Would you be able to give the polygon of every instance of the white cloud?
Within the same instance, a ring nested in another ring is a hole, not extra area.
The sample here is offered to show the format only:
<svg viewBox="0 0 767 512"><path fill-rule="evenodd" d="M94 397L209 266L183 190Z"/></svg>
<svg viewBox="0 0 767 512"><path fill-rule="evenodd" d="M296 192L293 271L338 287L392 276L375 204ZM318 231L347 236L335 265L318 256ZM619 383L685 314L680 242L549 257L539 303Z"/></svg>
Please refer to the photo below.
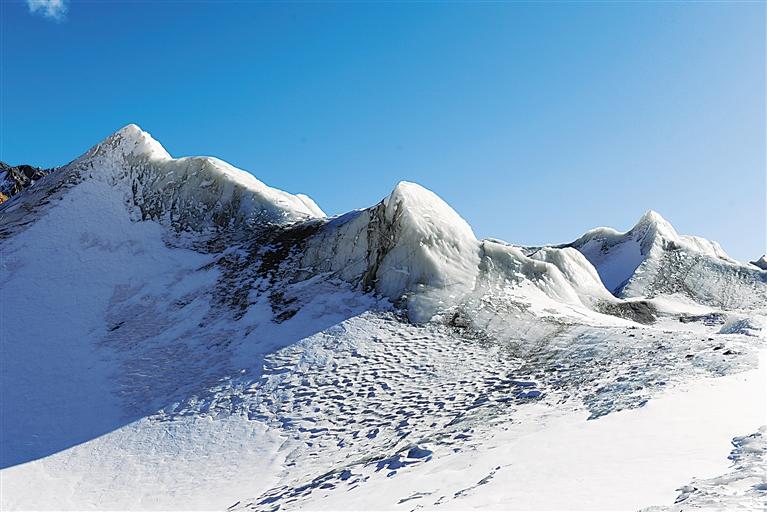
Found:
<svg viewBox="0 0 767 512"><path fill-rule="evenodd" d="M45 17L59 21L62 21L67 11L67 4L66 0L26 0L30 11L30 13L39 13Z"/></svg>

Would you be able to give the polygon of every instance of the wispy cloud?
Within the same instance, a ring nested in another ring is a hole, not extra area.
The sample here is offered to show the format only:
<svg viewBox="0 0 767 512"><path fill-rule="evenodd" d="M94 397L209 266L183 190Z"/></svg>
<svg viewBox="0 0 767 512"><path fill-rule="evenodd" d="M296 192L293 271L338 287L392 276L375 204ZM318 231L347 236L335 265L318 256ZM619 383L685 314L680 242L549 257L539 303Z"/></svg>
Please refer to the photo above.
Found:
<svg viewBox="0 0 767 512"><path fill-rule="evenodd" d="M47 18L59 21L63 20L67 11L67 0L26 0L30 13L38 13Z"/></svg>

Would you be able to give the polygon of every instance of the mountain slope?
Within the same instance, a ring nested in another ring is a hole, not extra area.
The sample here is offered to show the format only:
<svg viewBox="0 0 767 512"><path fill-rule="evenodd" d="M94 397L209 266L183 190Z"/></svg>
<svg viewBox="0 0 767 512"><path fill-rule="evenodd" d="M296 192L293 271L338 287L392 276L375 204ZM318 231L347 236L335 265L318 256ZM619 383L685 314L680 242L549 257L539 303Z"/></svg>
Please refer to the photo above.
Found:
<svg viewBox="0 0 767 512"><path fill-rule="evenodd" d="M602 283L604 261L629 249L608 249L603 262L589 252L602 234L579 247L549 247L530 250L495 240L477 240L470 226L433 192L403 181L377 205L328 219L310 198L276 190L219 160L205 157L174 159L150 136L132 124L0 205L2 336L0 455L3 509L224 509L228 507L264 510L329 507L388 508L484 506L483 486L496 477L500 491L530 499L544 492L534 485L525 494L498 462L498 439L576 435L586 424L619 426L651 444L661 436L675 471L658 471L650 461L598 474L628 480L653 472L634 495L618 492L604 503L625 507L650 492L671 498L696 463L724 459L703 445L684 444L689 433L674 429L629 429L659 397L710 378L723 392L708 394L711 406L733 411L720 422L693 427L708 440L753 431L760 390L751 388L767 310L756 300L736 309L683 300L656 288L661 279L672 290L688 281L665 269L667 253L694 254L708 263L702 284L731 289L729 305L742 288L741 266L718 255L715 245L682 237L684 252L669 247L670 226L646 227L606 245L635 244L649 246L639 268L652 262L654 298L612 295ZM545 451L514 449L506 454L534 480L556 487L572 477L534 461L546 460ZM602 450L632 453L624 437L614 436ZM429 481L430 489L415 485L436 468L454 477ZM572 503L597 509L600 497L589 491ZM622 290L640 290L636 267ZM757 279L749 282L759 294L767 285ZM655 426L669 415L651 416Z"/></svg>

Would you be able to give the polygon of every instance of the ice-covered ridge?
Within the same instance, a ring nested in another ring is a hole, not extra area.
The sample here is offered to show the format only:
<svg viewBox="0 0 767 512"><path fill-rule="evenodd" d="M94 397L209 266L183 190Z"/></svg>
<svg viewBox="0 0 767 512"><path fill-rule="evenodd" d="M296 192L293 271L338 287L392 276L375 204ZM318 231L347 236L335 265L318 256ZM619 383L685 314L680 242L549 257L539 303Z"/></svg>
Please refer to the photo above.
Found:
<svg viewBox="0 0 767 512"><path fill-rule="evenodd" d="M486 289L521 288L514 300L595 309L601 301L615 301L594 277L597 273L577 251L549 248L530 258L512 245L478 240L467 222L436 194L416 184L402 181L377 205L328 220L314 201L303 195L292 195L267 186L251 175L213 157L173 158L156 140L135 125L127 125L57 173L61 180L74 177L73 182L94 181L106 184L116 197L122 196L133 221L156 221L177 231L212 231L225 246L245 242L258 256L231 264L238 268L267 258L268 264L258 264L254 272L261 278L275 271L295 282L332 276L405 307L412 321L424 322L438 313L461 307L485 295ZM28 198L36 204L48 202L48 193L40 189L41 198ZM87 203L79 204L83 216L90 216Z"/></svg>
<svg viewBox="0 0 767 512"><path fill-rule="evenodd" d="M254 227L265 224L282 224L325 216L322 210L307 196L295 195L267 186L250 174L214 157L192 157L174 158L149 134L134 124L130 124L114 133L67 166L91 178L108 180L112 185L122 188L128 204L138 209L141 219L159 220L176 228L200 230L212 227L224 227L245 224Z"/></svg>
<svg viewBox="0 0 767 512"><path fill-rule="evenodd" d="M298 280L328 273L406 306L411 320L418 322L427 321L437 314L475 302L494 290L517 287L526 302L547 303L551 308L561 303L575 308L600 310L603 303L613 303L617 301L603 286L593 266L577 251L571 248L545 248L528 257L518 248L503 242L477 239L468 223L436 194L414 183L402 182L376 206L331 219L306 241L298 267L302 268Z"/></svg>
<svg viewBox="0 0 767 512"><path fill-rule="evenodd" d="M718 243L700 237L681 235L658 213L651 210L643 215L635 226L626 232L619 232L611 228L597 228L589 231L577 240L562 247L570 246L576 248L593 264L607 289L617 296L624 298L646 297L651 298L659 295L682 294L698 303L731 309L750 309L767 304L767 293L764 285L767 280L756 268L738 262L727 255Z"/></svg>
<svg viewBox="0 0 767 512"><path fill-rule="evenodd" d="M684 249L734 264L738 263L725 253L718 243L694 236L679 235L672 225L658 213L649 209L631 229L625 232L620 232L612 228L600 227L588 231L577 240L567 245L576 248L594 265L607 289L614 293L620 292L638 268L646 259L659 256L667 249Z"/></svg>
<svg viewBox="0 0 767 512"><path fill-rule="evenodd" d="M601 242L601 247L608 249L613 245L627 241L632 241L639 244L642 255L648 255L655 249L663 248L664 244L668 246L671 242L730 262L738 263L729 257L717 242L694 236L678 234L676 230L669 221L653 210L648 210L629 231L621 232L609 227L599 227L589 230L577 240L568 245L581 248L590 243Z"/></svg>
<svg viewBox="0 0 767 512"><path fill-rule="evenodd" d="M155 220L177 232L212 232L218 248L248 240L249 250L260 254L236 265L249 265L266 255L269 259L257 273L262 278L278 269L281 276L290 276L290 282L337 278L407 308L411 320L423 322L438 314L487 302L491 292L496 302L516 303L516 308L583 314L634 311L627 317L637 320L635 303L626 309L622 299L681 292L706 303L717 302L716 296L726 292L735 298L734 308L750 302L745 297L752 291L766 300L763 283L741 268L715 243L700 238L679 235L670 223L654 211L647 211L633 228L623 234L611 228L595 228L571 244L529 250L494 240L478 240L467 222L436 194L414 183L402 182L376 206L328 219L314 201L302 194L294 195L269 187L250 174L214 157L173 158L155 139L135 125L127 125L57 172L61 180L80 181L86 179L102 181L121 194L133 220ZM688 263L669 260L689 253L702 259L704 265L724 265L725 279L713 278L704 287L688 281L694 273L678 270ZM746 286L732 295L728 282L746 280ZM212 242L210 237L194 241L197 248ZM47 192L40 190L43 202L48 200ZM661 272L669 273L670 278L658 278Z"/></svg>

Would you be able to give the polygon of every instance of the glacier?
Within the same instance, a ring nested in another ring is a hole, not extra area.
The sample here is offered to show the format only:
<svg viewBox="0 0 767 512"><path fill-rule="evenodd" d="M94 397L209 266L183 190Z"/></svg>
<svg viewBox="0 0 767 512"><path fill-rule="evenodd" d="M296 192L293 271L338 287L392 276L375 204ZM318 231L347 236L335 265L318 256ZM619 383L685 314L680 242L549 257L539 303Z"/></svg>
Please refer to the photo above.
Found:
<svg viewBox="0 0 767 512"><path fill-rule="evenodd" d="M731 259L717 243L679 233L656 212L649 211L627 232L597 227L571 243L529 247L477 237L463 218L437 195L415 183L401 182L376 205L329 218L309 196L280 191L215 157L175 158L137 125L127 125L65 166L37 175L0 205L2 335L1 504L3 509L269 510L314 509L513 508L632 509L673 506L754 507L764 499L767 482L758 477L765 458L749 457L744 478L725 478L729 439L760 435L767 418L764 353L767 319L767 270ZM748 482L748 492L735 492L729 481Z"/></svg>

